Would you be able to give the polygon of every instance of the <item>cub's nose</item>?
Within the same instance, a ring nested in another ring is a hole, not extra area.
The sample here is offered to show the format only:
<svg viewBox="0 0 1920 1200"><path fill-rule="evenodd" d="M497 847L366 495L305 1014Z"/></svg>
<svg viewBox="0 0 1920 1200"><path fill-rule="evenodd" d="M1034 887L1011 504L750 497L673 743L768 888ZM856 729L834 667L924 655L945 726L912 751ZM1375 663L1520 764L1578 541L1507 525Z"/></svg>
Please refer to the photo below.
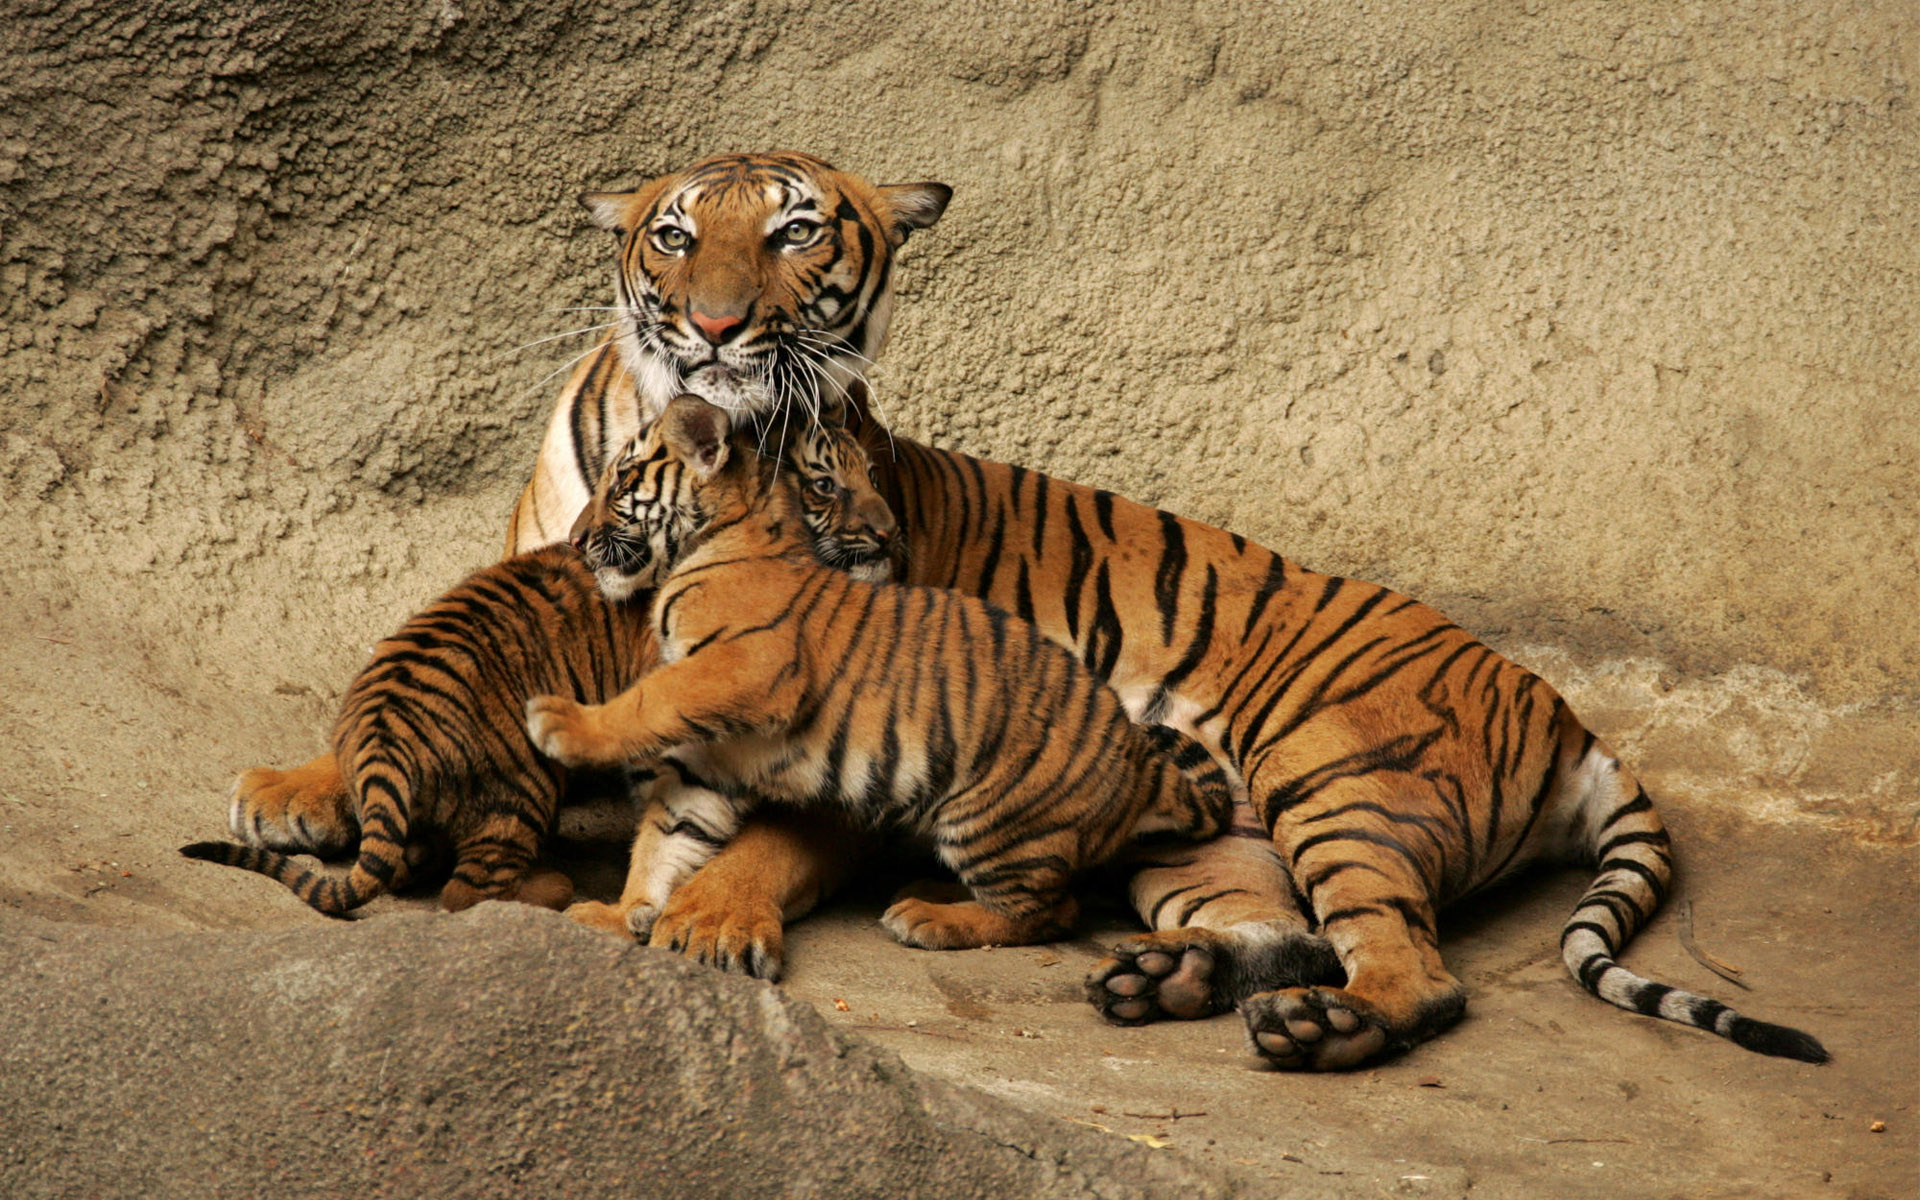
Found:
<svg viewBox="0 0 1920 1200"><path fill-rule="evenodd" d="M744 317L736 315L710 316L696 310L689 313L690 320L705 339L717 346L721 344L745 325Z"/></svg>

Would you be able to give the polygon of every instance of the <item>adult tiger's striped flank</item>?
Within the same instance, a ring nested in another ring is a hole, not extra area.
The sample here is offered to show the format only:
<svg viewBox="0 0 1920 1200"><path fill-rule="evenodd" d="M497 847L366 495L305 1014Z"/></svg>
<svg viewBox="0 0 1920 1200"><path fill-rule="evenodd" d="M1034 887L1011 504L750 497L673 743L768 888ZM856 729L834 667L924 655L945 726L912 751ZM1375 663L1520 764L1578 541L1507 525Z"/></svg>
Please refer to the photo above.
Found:
<svg viewBox="0 0 1920 1200"><path fill-rule="evenodd" d="M864 440L907 531L912 581L954 587L1005 605L1074 650L1120 693L1134 717L1185 728L1238 773L1313 931L1272 894L1259 936L1207 913L1222 889L1195 870L1150 869L1134 877L1133 899L1154 932L1124 941L1089 979L1089 998L1116 1023L1202 1016L1239 1006L1257 1050L1281 1067L1342 1068L1418 1042L1459 1019L1467 997L1438 952L1438 910L1532 862L1589 863L1599 872L1562 931L1563 958L1583 988L1622 1008L1710 1030L1758 1052L1824 1062L1820 1043L1798 1031L1749 1019L1714 1001L1639 978L1613 959L1664 899L1673 876L1669 840L1645 790L1543 679L1497 654L1430 608L1381 586L1315 573L1227 532L1043 475L869 432ZM1312 978L1320 938L1334 949L1344 980Z"/></svg>
<svg viewBox="0 0 1920 1200"><path fill-rule="evenodd" d="M632 868L671 889L763 799L805 806L839 806L865 827L898 827L924 835L973 898L952 904L910 895L890 907L882 921L903 943L935 949L1028 943L1065 934L1078 911L1068 885L1081 871L1113 858L1147 835L1203 839L1224 831L1233 807L1232 787L1205 750L1171 729L1132 725L1113 693L1065 649L996 608L954 591L874 584L821 566L801 532L802 492L792 472L782 476L752 451L751 433L730 442L724 413L694 396L676 399L632 453L647 465L631 494L597 494L584 519L587 552L610 595L654 586L653 621L665 664L601 707L554 695L528 703L528 732L536 745L569 765L621 766L690 744L705 748L702 803L677 809L665 837L652 837L644 821ZM610 553L615 546L649 546L661 554ZM663 527L678 536L645 537Z"/></svg>

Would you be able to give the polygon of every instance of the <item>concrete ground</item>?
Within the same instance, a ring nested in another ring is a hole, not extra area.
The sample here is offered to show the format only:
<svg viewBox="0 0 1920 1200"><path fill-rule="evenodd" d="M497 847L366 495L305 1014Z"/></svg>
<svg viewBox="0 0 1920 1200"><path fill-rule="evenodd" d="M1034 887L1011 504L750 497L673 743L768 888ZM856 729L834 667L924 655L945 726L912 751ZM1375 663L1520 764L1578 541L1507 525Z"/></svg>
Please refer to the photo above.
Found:
<svg viewBox="0 0 1920 1200"><path fill-rule="evenodd" d="M1396 1060L1348 1075L1306 1076L1264 1071L1248 1051L1238 1016L1123 1030L1103 1024L1082 998L1081 981L1106 941L1132 928L1121 911L1097 912L1071 944L934 954L900 947L875 922L891 884L882 880L792 928L786 988L835 1022L897 1052L914 1069L975 1085L1026 1108L1218 1163L1255 1185L1252 1194L1343 1197L1394 1195L1526 1197L1910 1197L1920 1192L1920 928L1913 919L1920 896L1912 855L1821 834L1672 815L1697 949L1738 967L1751 992L1714 977L1683 948L1681 904L1670 904L1628 950L1625 961L1643 974L1718 997L1754 1016L1805 1028L1823 1039L1835 1061L1818 1067L1750 1054L1714 1037L1617 1011L1580 991L1558 961L1558 928L1585 884L1577 873L1531 876L1456 911L1445 924L1449 965L1472 991L1468 1018L1452 1032ZM587 889L617 890L615 858L583 862Z"/></svg>

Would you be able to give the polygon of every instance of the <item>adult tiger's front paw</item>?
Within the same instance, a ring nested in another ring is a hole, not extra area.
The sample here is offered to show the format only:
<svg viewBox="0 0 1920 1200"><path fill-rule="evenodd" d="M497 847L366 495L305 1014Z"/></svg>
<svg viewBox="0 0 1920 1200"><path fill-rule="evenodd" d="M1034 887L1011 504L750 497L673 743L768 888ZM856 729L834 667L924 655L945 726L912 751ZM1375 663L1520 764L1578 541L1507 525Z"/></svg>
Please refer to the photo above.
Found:
<svg viewBox="0 0 1920 1200"><path fill-rule="evenodd" d="M599 728L598 707L582 706L570 698L554 695L532 697L526 704L526 723L529 737L540 752L569 767L590 766L618 766L623 760L617 740L609 737Z"/></svg>
<svg viewBox="0 0 1920 1200"><path fill-rule="evenodd" d="M782 915L777 907L748 898L707 893L704 889L685 887L676 892L653 920L647 936L649 946L668 949L721 970L767 980L778 980L784 968L784 936ZM629 919L629 930L637 934L633 919Z"/></svg>

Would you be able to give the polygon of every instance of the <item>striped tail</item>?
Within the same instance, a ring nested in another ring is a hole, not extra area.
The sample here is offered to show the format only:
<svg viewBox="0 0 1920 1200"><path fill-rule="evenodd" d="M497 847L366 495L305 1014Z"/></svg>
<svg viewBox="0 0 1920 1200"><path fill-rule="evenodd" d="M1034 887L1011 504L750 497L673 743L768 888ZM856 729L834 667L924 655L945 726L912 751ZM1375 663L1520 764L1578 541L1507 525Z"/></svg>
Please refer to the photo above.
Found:
<svg viewBox="0 0 1920 1200"><path fill-rule="evenodd" d="M356 861L344 877L306 866L292 856L250 846L224 842L198 842L180 848L184 856L254 871L277 880L314 909L331 916L341 916L381 894L404 886L406 873L405 847L408 834L407 807L409 785L402 772L388 763L377 761L360 765L354 790L359 792L361 835Z"/></svg>
<svg viewBox="0 0 1920 1200"><path fill-rule="evenodd" d="M1234 818L1235 797L1229 775L1201 743L1168 726L1154 724L1141 727L1157 750L1171 760L1184 785L1169 789L1168 815L1182 834L1198 840L1219 836L1230 827Z"/></svg>
<svg viewBox="0 0 1920 1200"><path fill-rule="evenodd" d="M1632 799L1612 812L1593 836L1599 871L1562 930L1562 961L1585 989L1608 1003L1630 1011L1708 1030L1754 1052L1823 1064L1831 1057L1817 1039L1801 1031L1748 1018L1723 1003L1640 977L1614 961L1617 954L1664 901L1673 874L1669 839L1643 788Z"/></svg>

